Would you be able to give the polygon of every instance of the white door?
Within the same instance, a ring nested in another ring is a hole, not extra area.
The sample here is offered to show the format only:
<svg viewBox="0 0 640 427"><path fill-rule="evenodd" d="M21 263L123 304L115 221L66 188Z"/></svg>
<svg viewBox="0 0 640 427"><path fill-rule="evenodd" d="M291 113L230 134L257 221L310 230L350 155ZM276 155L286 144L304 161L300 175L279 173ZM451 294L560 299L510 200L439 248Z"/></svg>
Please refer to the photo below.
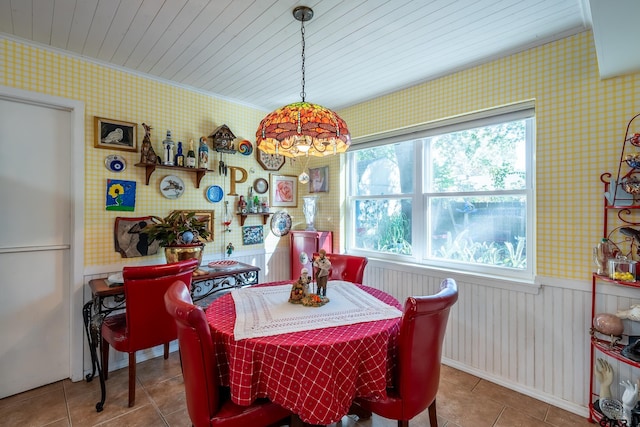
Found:
<svg viewBox="0 0 640 427"><path fill-rule="evenodd" d="M0 356L0 398L72 376L70 366L72 265L71 260L73 197L70 160L72 156L72 123L70 111L0 97L0 230Z"/></svg>

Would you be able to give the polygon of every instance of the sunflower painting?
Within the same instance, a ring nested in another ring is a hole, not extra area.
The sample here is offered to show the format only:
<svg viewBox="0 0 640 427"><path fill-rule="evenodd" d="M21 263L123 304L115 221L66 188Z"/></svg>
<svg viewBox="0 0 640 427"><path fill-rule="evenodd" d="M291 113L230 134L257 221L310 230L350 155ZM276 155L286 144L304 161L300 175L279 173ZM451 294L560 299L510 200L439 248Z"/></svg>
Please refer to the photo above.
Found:
<svg viewBox="0 0 640 427"><path fill-rule="evenodd" d="M115 211L135 211L135 205L136 181L129 181L109 179L107 180L106 197L106 210Z"/></svg>

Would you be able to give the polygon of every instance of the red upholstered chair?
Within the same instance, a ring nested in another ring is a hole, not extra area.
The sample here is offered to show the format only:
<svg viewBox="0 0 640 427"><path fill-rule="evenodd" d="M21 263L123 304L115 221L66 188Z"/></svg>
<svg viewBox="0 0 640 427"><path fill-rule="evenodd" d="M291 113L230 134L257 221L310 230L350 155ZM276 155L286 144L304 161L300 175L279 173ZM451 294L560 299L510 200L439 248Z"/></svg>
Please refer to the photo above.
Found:
<svg viewBox="0 0 640 427"><path fill-rule="evenodd" d="M385 418L398 420L398 427L408 427L409 420L428 408L431 427L437 427L436 404L436 395L438 390L440 374L442 345L451 306L458 300L457 282L450 278L442 281L439 292L433 296L410 297L406 300L399 334L398 353L398 372L393 389L388 390L387 399L375 401L357 397L351 409L351 413L375 413Z"/></svg>
<svg viewBox="0 0 640 427"><path fill-rule="evenodd" d="M193 304L187 287L182 281L176 281L168 290L164 297L165 307L176 323L179 343L188 412L193 426L198 427L204 426L223 427L248 426L254 427L273 425L281 421L288 424L290 412L266 399L260 399L249 406L238 406L230 400L228 389L220 387L218 380L219 376L215 359L211 334L204 312L201 308Z"/></svg>
<svg viewBox="0 0 640 427"><path fill-rule="evenodd" d="M327 253L326 256L331 263L331 268L328 280L341 280L355 283L362 284L364 272L368 259L364 257L349 255L331 253ZM318 256L318 252L313 254L314 259Z"/></svg>
<svg viewBox="0 0 640 427"><path fill-rule="evenodd" d="M174 281L181 280L190 286L193 272L198 266L198 259L191 259L175 263L136 267L124 267L123 272L126 306L125 313L107 316L102 323L102 361L105 380L108 376L108 368L109 350L110 344L115 349L129 354L129 408L135 404L136 363L136 351L164 344L164 358L168 357L169 342L177 338L175 323L172 317L166 312L163 299L166 291Z"/></svg>

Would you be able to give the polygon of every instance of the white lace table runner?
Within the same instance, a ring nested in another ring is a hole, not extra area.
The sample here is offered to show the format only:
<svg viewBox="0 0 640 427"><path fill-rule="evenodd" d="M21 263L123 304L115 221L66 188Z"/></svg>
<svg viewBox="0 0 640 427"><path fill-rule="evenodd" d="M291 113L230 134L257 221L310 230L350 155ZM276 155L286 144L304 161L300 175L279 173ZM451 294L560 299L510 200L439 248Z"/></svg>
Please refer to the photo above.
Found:
<svg viewBox="0 0 640 427"><path fill-rule="evenodd" d="M401 317L401 311L383 302L351 283L342 281L329 281L327 288L330 301L322 307L307 307L300 304L292 304L288 302L291 289L291 284L283 285L234 289L231 293L236 307L236 321L234 327L234 336L236 340L331 327Z"/></svg>

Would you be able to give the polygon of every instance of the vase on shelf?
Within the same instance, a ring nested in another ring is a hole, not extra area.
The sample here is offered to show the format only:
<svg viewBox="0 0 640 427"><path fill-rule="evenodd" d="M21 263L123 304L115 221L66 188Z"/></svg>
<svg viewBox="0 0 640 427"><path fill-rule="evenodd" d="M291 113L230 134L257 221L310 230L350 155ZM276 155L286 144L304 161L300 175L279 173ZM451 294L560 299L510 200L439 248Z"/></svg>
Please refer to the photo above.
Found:
<svg viewBox="0 0 640 427"><path fill-rule="evenodd" d="M315 226L314 228L315 217L317 213L317 201L320 196L303 196L303 212L305 216L306 224L306 231L316 231Z"/></svg>

